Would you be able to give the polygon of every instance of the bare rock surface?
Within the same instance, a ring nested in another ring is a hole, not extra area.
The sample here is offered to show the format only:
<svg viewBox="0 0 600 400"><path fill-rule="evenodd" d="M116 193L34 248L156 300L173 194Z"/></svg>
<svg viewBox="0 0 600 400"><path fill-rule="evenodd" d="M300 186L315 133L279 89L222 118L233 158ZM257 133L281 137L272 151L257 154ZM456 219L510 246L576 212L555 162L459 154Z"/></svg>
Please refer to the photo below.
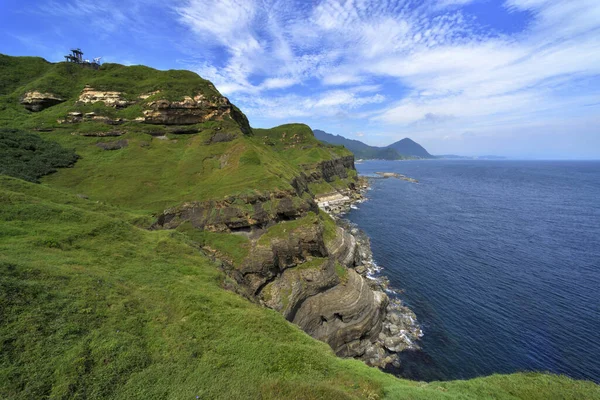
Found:
<svg viewBox="0 0 600 400"><path fill-rule="evenodd" d="M230 117L239 124L244 133L249 134L251 131L247 118L234 106L230 102L226 97L219 97L215 96L208 98L201 94L192 97L186 95L181 101L171 101L164 99L152 101L145 105L146 108L143 113L144 122L149 124L172 125L187 125L200 123L213 120L222 120L226 117Z"/></svg>
<svg viewBox="0 0 600 400"><path fill-rule="evenodd" d="M37 112L41 111L47 108L60 103L64 102L64 100L58 96L51 93L42 93L38 91L29 91L21 98L20 102L24 107L30 111Z"/></svg>
<svg viewBox="0 0 600 400"><path fill-rule="evenodd" d="M107 91L97 90L87 85L83 90L78 99L79 102L86 104L93 104L98 102L102 102L107 106L117 108L123 108L135 103L134 101L130 101L126 100L121 92L115 91Z"/></svg>

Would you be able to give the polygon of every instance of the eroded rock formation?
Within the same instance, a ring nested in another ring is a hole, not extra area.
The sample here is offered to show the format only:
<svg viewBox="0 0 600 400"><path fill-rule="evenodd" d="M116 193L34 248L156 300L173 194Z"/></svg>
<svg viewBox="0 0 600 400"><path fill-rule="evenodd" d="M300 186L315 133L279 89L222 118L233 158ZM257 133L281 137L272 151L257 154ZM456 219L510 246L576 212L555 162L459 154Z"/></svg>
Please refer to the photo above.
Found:
<svg viewBox="0 0 600 400"><path fill-rule="evenodd" d="M164 211L154 228L174 228L186 222L199 229L221 232L241 232L250 239L248 255L240 262L235 263L212 249L207 249L226 264L226 271L239 285L236 290L249 298L277 311L312 336L329 344L338 356L357 357L372 365L382 367L398 360L394 353L409 346L408 337L414 337L419 332L408 332L410 323L401 311L401 305L390 300L380 284L367 278L368 264L371 260L370 251L364 249L349 229L337 226L326 235L325 222L308 188L310 182L327 181L348 177L355 164L351 156L328 161L311 166L307 173L296 177L292 182L293 190L273 192L259 195L233 197L218 201L189 203ZM347 203L357 196L356 190L349 189L340 195ZM355 189L360 183L349 185Z"/></svg>
<svg viewBox="0 0 600 400"><path fill-rule="evenodd" d="M211 120L221 120L225 117L228 116L238 123L246 133L250 132L249 124L245 116L231 104L229 100L225 97L218 97L206 98L203 94L199 94L193 97L186 96L180 101L171 101L164 99L152 101L147 104L143 114L145 123L167 125L183 125L196 124Z"/></svg>
<svg viewBox="0 0 600 400"><path fill-rule="evenodd" d="M317 212L318 208L315 202L310 198L299 197L295 191L276 191L259 194L231 197L218 201L192 202L183 205L165 210L160 216L154 227L172 229L189 220L195 228L219 232L246 230L265 227L269 224L280 221L296 219L305 216L309 211Z"/></svg>
<svg viewBox="0 0 600 400"><path fill-rule="evenodd" d="M43 110L54 105L64 102L64 100L58 96L51 93L42 93L38 91L29 91L21 98L20 103L27 109L34 112L38 112Z"/></svg>
<svg viewBox="0 0 600 400"><path fill-rule="evenodd" d="M126 100L124 97L123 93L116 91L107 91L97 90L87 85L83 90L79 97L78 101L82 103L88 103L93 104L98 102L102 102L107 106L117 108L121 108L126 107L135 103L134 101Z"/></svg>
<svg viewBox="0 0 600 400"><path fill-rule="evenodd" d="M134 104L140 104L144 107L141 115L129 121L123 118L111 118L93 113L84 114L77 112L70 112L65 118L58 121L60 123L78 123L90 121L102 122L113 125L128 122L137 122L158 125L170 125L177 126L174 133L187 132L180 126L198 124L209 121L220 121L229 118L236 122L244 134L252 133L247 117L225 97L217 95L209 96L198 94L193 97L185 96L180 100L168 100L164 98L155 98L161 96L161 91L146 93L132 99L127 96L123 92L98 90L90 86L86 86L78 97L78 104L94 104L100 102L109 107L113 107L118 109L128 107ZM54 101L64 101L46 93L30 92L22 99L22 104L37 112ZM219 142L232 140L232 136L221 133L213 137L213 142ZM196 129L191 133L197 133Z"/></svg>

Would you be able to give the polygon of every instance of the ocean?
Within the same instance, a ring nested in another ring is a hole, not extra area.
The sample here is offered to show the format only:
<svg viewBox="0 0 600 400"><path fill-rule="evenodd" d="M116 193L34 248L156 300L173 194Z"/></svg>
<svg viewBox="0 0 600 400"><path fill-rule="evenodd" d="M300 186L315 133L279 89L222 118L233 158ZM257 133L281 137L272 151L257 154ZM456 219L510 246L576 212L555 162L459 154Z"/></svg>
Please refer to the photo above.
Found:
<svg viewBox="0 0 600 400"><path fill-rule="evenodd" d="M396 172L418 180L417 184L393 178L372 180L367 200L345 216L370 236L375 261L390 280L392 287L403 290L399 297L416 313L424 332L419 351L402 353L402 367L389 371L400 376L427 381L463 379L496 373L510 373L520 371L547 371L600 382L600 161L463 161L429 160L425 161L367 161L356 165L360 174L370 176L377 172Z"/></svg>

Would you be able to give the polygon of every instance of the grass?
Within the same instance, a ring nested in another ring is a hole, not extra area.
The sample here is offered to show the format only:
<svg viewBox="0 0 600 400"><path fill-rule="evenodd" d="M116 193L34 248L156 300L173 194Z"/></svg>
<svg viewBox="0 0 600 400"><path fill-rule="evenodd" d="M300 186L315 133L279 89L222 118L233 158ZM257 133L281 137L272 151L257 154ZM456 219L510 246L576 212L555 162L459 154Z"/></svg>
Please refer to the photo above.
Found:
<svg viewBox="0 0 600 400"><path fill-rule="evenodd" d="M287 124L269 129L254 129L255 136L265 144L282 153L286 158L296 165L312 164L352 154L344 148L339 146L334 146L323 143L316 139L310 127L304 124Z"/></svg>
<svg viewBox="0 0 600 400"><path fill-rule="evenodd" d="M258 398L272 389L269 384L277 380L312 382L325 393L335 386L335 376L352 376L365 367L356 362L347 372L325 345L311 339L276 313L252 304L220 287L224 276L196 249L187 245L182 235L173 232L140 230L122 220L76 206L80 200L48 189L49 197L35 186L2 177L0 217L4 222L0 227L1 317L0 398L193 398ZM340 393L350 393L355 389L342 387Z"/></svg>
<svg viewBox="0 0 600 400"><path fill-rule="evenodd" d="M258 240L258 244L263 245L268 245L273 239L291 235L295 231L302 228L319 223L319 219L315 213L309 212L307 216L290 221L284 221L270 227L267 230Z"/></svg>
<svg viewBox="0 0 600 400"><path fill-rule="evenodd" d="M320 269L324 266L328 259L326 258L315 257L309 260L308 260L294 268L296 270Z"/></svg>
<svg viewBox="0 0 600 400"><path fill-rule="evenodd" d="M186 127L200 132L193 135L172 135L168 127L129 122L116 126L93 121L71 124L58 124L71 111L131 119L141 115L145 103L153 100L156 95L142 101L137 98L142 94L160 90L160 97L173 100L201 93L208 97L221 96L212 84L189 71L159 71L148 67L105 64L97 71L65 63L52 64L38 58L0 56L0 126L26 130L45 130L41 135L45 140L59 143L62 147L75 150L81 157L75 167L44 179L48 184L76 193L85 194L93 199L132 209L147 210L156 213L187 201L200 201L277 190L293 190L289 182L307 168L304 164L327 160L351 154L342 148L325 145L314 138L310 128L301 124L286 125L268 130L256 130L256 138L243 134L245 128L233 120L213 121ZM138 99L138 104L120 110L100 104L77 104L78 96L86 85L102 90L120 91L126 99ZM53 93L64 98L65 102L35 113L26 110L19 102L22 95L31 90ZM98 142L127 139L130 145L118 151L106 152L96 146ZM212 135L217 131L231 133L236 139L230 142L207 144ZM84 137L80 134L114 131L127 132L121 138L99 137ZM314 194L334 191L335 187L327 183L313 189ZM155 135L166 135L170 140L157 140ZM348 182L336 182L336 185L347 186Z"/></svg>
<svg viewBox="0 0 600 400"><path fill-rule="evenodd" d="M0 397L8 399L44 398L49 399L191 399L200 398L223 399L239 398L250 399L441 399L598 398L600 393L596 384L543 374L521 374L480 378L475 380L426 384L396 379L358 361L338 359L328 346L312 339L275 312L251 303L221 288L224 275L179 232L141 230L132 224L138 217L48 187L0 176L0 317Z"/></svg>
<svg viewBox="0 0 600 400"><path fill-rule="evenodd" d="M173 101L182 99L186 96L194 97L199 94L210 100L221 98L221 95L211 83L191 71L179 70L162 71L144 66L126 66L108 63L101 66L99 70L89 69L65 62L52 64L40 58L30 57L12 57L0 54L0 125L28 129L42 128L47 129L65 128L56 121L63 118L71 111L95 112L99 115L132 119L142 116L143 105L160 98ZM77 104L78 96L87 84L96 90L119 91L124 99L137 102L137 105L118 110L99 104L89 105ZM64 99L65 102L37 113L31 113L19 105L19 100L27 91L38 91L44 93L51 93ZM161 93L143 100L138 97L156 91ZM82 127L94 123L86 122L76 125Z"/></svg>
<svg viewBox="0 0 600 400"><path fill-rule="evenodd" d="M347 282L348 278L348 269L343 266L337 262L336 261L335 267L335 271L337 275L340 279L342 283L343 283Z"/></svg>
<svg viewBox="0 0 600 400"><path fill-rule="evenodd" d="M254 144L253 139L241 137L231 142L206 145L208 134L170 136L171 140L158 140L146 134L129 132L126 136L115 138L93 138L53 133L43 135L47 138L76 149L81 158L74 168L46 178L45 182L54 186L86 194L91 198L120 206L157 212L188 201L200 201L223 198L233 195L257 193L275 190L293 190L289 184L295 171L276 155L271 155ZM107 152L97 147L94 143L125 139L130 142L126 148L117 151ZM257 156L265 163L255 163Z"/></svg>
<svg viewBox="0 0 600 400"><path fill-rule="evenodd" d="M337 234L337 226L335 222L332 217L325 212L320 209L320 217L323 222L324 228L324 232L323 234L326 245L335 240Z"/></svg>
<svg viewBox="0 0 600 400"><path fill-rule="evenodd" d="M248 255L250 247L250 242L247 237L240 235L203 231L198 230L192 227L191 223L187 222L178 227L177 231L184 234L194 243L201 247L211 249L219 253L220 258L226 258L232 265L240 265Z"/></svg>

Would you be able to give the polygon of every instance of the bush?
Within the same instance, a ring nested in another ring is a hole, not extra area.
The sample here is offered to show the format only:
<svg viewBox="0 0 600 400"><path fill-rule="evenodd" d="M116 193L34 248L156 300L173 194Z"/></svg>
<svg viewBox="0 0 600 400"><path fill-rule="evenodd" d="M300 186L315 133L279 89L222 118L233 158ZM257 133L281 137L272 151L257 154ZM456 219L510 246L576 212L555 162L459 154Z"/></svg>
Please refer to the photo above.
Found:
<svg viewBox="0 0 600 400"><path fill-rule="evenodd" d="M0 129L0 174L6 175L37 183L39 178L45 175L55 172L57 168L72 167L79 157L71 150L65 149L57 143L44 140L38 135L14 129Z"/></svg>

